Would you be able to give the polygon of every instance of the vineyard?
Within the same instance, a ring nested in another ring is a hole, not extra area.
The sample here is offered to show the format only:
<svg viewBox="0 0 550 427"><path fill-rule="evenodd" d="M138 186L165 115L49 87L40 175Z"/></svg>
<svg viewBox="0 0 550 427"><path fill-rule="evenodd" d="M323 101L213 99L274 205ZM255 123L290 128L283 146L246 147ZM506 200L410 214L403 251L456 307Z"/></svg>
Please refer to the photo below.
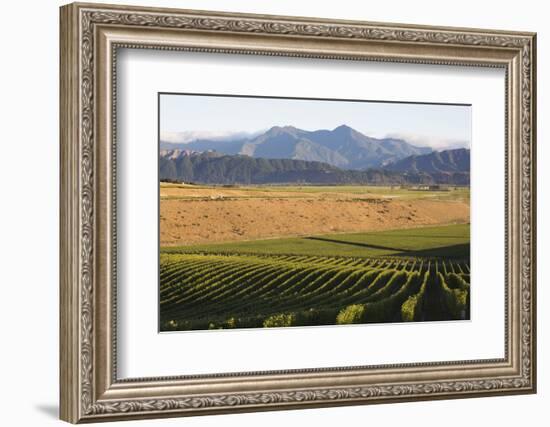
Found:
<svg viewBox="0 0 550 427"><path fill-rule="evenodd" d="M160 331L243 328L321 325L469 319L470 295L470 272L468 259L448 259L421 257L376 257L326 256L277 254L213 253L198 252L192 253L163 252L160 256Z"/></svg>

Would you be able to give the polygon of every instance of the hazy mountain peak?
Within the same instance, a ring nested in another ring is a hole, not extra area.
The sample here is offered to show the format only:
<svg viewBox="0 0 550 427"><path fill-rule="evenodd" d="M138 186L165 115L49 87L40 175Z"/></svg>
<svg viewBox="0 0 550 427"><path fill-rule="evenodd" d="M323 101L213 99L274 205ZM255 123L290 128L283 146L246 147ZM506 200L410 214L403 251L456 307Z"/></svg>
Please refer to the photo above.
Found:
<svg viewBox="0 0 550 427"><path fill-rule="evenodd" d="M304 131L301 130L293 126L287 125L285 126L274 126L267 131L264 135L278 135L285 134L296 135Z"/></svg>
<svg viewBox="0 0 550 427"><path fill-rule="evenodd" d="M341 133L348 132L358 132L349 126L345 124L343 124L333 129L333 132L343 132Z"/></svg>
<svg viewBox="0 0 550 427"><path fill-rule="evenodd" d="M290 125L277 125L253 137L225 141L197 140L185 145L186 149L203 152L213 150L226 154L242 154L253 157L275 159L291 159L323 162L338 167L344 167L354 169L363 169L383 166L414 154L425 154L433 151L427 147L417 147L403 140L390 138L380 139L367 136L347 125L343 124L332 130L325 129L310 131L303 130Z"/></svg>
<svg viewBox="0 0 550 427"><path fill-rule="evenodd" d="M356 140L356 141L368 139L375 140L367 136L353 128L345 124L343 124L333 129L330 133L337 138L341 138L349 140Z"/></svg>

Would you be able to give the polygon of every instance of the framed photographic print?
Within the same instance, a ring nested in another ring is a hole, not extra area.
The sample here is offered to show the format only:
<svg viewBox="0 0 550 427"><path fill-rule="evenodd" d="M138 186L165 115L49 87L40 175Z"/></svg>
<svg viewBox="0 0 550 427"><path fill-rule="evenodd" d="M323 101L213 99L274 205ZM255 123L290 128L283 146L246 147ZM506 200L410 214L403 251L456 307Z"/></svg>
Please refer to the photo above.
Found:
<svg viewBox="0 0 550 427"><path fill-rule="evenodd" d="M159 93L160 260L160 331L330 325L383 322L469 320L470 274L470 198L469 194L471 105L427 104L398 102ZM403 139L433 134L420 147ZM387 135L389 127L398 136L378 138L371 135Z"/></svg>
<svg viewBox="0 0 550 427"><path fill-rule="evenodd" d="M88 4L73 4L61 7L61 418L72 423L82 422L528 393L536 391L535 208L535 34L528 33Z"/></svg>

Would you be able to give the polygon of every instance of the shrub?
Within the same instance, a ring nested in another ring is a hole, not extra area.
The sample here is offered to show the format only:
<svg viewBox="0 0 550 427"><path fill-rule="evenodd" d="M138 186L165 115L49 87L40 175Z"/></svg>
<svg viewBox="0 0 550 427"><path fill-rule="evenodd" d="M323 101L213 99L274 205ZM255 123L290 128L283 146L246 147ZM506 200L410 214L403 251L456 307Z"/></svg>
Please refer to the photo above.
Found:
<svg viewBox="0 0 550 427"><path fill-rule="evenodd" d="M365 305L359 304L354 304L346 307L339 312L336 318L336 324L351 324L360 323L363 321L363 317L365 310Z"/></svg>
<svg viewBox="0 0 550 427"><path fill-rule="evenodd" d="M293 326L295 322L296 318L295 313L277 313L279 314L272 315L265 319L263 323L263 327L282 327Z"/></svg>
<svg viewBox="0 0 550 427"><path fill-rule="evenodd" d="M191 330L192 326L190 322L185 320L170 320L168 321L162 321L160 330L163 331L176 331Z"/></svg>
<svg viewBox="0 0 550 427"><path fill-rule="evenodd" d="M449 288L454 289L469 289L470 287L469 283L465 281L463 277L461 275L454 273L450 273L445 276L445 279L447 284Z"/></svg>
<svg viewBox="0 0 550 427"><path fill-rule="evenodd" d="M401 307L401 317L403 321L407 322L416 321L415 316L416 308L418 304L418 299L419 295L417 294L411 296L405 301Z"/></svg>
<svg viewBox="0 0 550 427"><path fill-rule="evenodd" d="M295 313L295 325L298 326L324 325L328 325L335 324L335 320L338 313L338 309L320 309L310 308L310 309L302 311Z"/></svg>
<svg viewBox="0 0 550 427"><path fill-rule="evenodd" d="M451 315L456 319L462 319L466 318L467 312L467 307L469 304L469 287L451 289L447 284L443 275L438 272L438 281L443 294L444 301Z"/></svg>
<svg viewBox="0 0 550 427"><path fill-rule="evenodd" d="M246 316L237 318L233 317L225 322L228 323L231 319L235 319L235 326L231 326L234 328L255 328L262 327L264 319L261 315L255 316Z"/></svg>
<svg viewBox="0 0 550 427"><path fill-rule="evenodd" d="M237 319L234 317L230 317L232 318L227 319L225 323L225 327L228 328L232 329L237 327Z"/></svg>

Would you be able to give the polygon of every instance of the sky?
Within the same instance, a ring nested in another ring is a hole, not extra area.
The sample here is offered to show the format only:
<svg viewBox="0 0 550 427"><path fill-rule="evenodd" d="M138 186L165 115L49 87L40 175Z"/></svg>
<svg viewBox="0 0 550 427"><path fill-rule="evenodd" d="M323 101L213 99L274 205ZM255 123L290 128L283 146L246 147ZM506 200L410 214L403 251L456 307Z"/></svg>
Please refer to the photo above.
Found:
<svg viewBox="0 0 550 427"><path fill-rule="evenodd" d="M457 148L462 147L470 148L471 132L471 106L443 104L392 103L365 101L355 102L351 101L272 98L260 98L167 94L160 94L160 126L161 140L169 142L187 142L198 137L220 138L228 137L232 135L255 134L275 126L291 126L310 131L321 129L333 129L343 124L347 125L366 135L377 138L388 137L402 138L414 145L429 146L435 149Z"/></svg>

